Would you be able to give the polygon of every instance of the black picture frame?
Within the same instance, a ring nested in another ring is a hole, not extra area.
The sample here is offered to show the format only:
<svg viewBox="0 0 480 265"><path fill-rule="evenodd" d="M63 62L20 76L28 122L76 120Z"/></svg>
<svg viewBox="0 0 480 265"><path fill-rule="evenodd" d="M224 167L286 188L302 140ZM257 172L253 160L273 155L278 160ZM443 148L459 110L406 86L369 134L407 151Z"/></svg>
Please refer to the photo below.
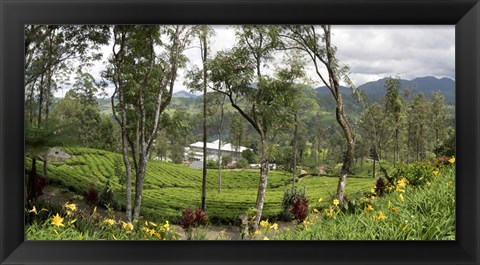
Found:
<svg viewBox="0 0 480 265"><path fill-rule="evenodd" d="M479 264L480 189L479 185L480 85L480 3L476 0L426 0L422 1L346 0L337 1L329 0L284 0L222 0L140 0L98 0L44 0L0 0L1 33L0 38L0 82L0 264L61 264L65 263L88 264L143 264L147 263L174 264L394 264ZM456 221L457 233L455 241L275 241L236 241L232 242L214 241L197 242L103 241L70 242L48 241L24 241L23 181L24 167L24 140L23 113L24 99L23 30L25 24L115 24L119 23L138 24L291 24L408 24L412 25L445 24L456 25L456 86L457 168Z"/></svg>

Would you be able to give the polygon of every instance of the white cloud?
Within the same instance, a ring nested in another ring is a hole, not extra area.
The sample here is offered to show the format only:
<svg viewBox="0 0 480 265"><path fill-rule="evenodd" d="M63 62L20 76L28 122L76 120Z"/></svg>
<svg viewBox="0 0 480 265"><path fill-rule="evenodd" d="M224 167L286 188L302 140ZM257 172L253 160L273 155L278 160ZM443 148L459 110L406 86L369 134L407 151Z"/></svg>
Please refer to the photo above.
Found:
<svg viewBox="0 0 480 265"><path fill-rule="evenodd" d="M455 78L455 26L373 26L369 25L357 26L332 25L332 43L338 47L337 54L341 62L350 66L350 77L357 86L367 82L377 80L384 77L399 75L404 79L411 79L417 77L431 75L430 76ZM235 42L235 36L232 26L216 25L213 27L216 33L210 45L212 54L224 49L231 48ZM105 69L107 59L111 52L111 45L102 47L104 57L100 62L96 62L90 71L99 81L100 73ZM196 46L184 51L190 62L190 67L194 64L201 66L200 50ZM175 86L175 91L188 90L183 84L185 71L181 70ZM309 75L316 84L321 85L310 66ZM110 95L113 91L113 84L106 89Z"/></svg>

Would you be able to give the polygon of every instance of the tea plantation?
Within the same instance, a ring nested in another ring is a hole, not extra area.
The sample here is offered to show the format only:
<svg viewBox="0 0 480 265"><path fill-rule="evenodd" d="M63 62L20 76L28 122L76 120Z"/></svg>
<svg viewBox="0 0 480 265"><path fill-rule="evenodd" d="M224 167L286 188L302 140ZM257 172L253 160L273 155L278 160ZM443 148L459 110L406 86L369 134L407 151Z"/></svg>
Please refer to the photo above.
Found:
<svg viewBox="0 0 480 265"><path fill-rule="evenodd" d="M142 202L142 215L149 219L156 220L168 220L175 221L180 217L183 210L187 208L195 208L200 207L202 170L176 164L151 160L148 164ZM78 147L66 147L62 149L72 156L63 162L51 162L48 166L49 185L64 188L81 195L91 187L101 191L109 179L121 209L124 209L125 202L124 189L115 175L114 164L120 165L124 169L120 154L101 150ZM214 169L209 169L207 177L207 213L211 221L229 222L237 220L239 215L255 205L259 176L258 170L222 170L222 191L218 193L218 171ZM264 208L263 218L275 219L282 211L282 199L285 191L291 188L291 173L280 171L270 171L269 176ZM338 179L334 177L322 176L309 176L301 179L296 186L304 190L312 206L325 206L318 202L320 197L325 204L335 193ZM352 177L348 179L347 195L352 195L358 192L368 192L372 186L374 181L369 177ZM37 171L42 176L42 162L37 162ZM31 166L31 160L26 158L25 165L28 170Z"/></svg>

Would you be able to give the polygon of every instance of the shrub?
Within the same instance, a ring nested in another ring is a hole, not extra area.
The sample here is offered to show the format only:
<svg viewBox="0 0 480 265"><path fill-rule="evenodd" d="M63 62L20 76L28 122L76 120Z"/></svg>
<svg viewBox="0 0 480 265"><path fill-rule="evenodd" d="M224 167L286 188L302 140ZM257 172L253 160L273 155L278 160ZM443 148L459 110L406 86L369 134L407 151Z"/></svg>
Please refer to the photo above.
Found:
<svg viewBox="0 0 480 265"><path fill-rule="evenodd" d="M200 209L197 209L194 211L189 208L188 208L183 211L182 216L179 221L179 225L183 228L187 235L187 239L191 240L192 239L199 239L194 237L200 235L193 232L193 228L196 227L200 226L201 224L205 224L207 219L204 211Z"/></svg>
<svg viewBox="0 0 480 265"><path fill-rule="evenodd" d="M98 191L94 187L90 187L85 194L85 196L84 197L87 204L92 207L96 205L98 205L97 204L99 200L99 195Z"/></svg>
<svg viewBox="0 0 480 265"><path fill-rule="evenodd" d="M249 165L247 160L243 158L242 158L238 160L236 166L238 168L247 168L248 166Z"/></svg>
<svg viewBox="0 0 480 265"><path fill-rule="evenodd" d="M116 199L109 180L108 179L99 197L99 204L103 206L107 206L107 205L113 208L113 209L117 209L119 208L119 204Z"/></svg>
<svg viewBox="0 0 480 265"><path fill-rule="evenodd" d="M295 220L299 223L303 222L307 217L308 215L308 199L307 199L304 197L297 197L295 201L292 208L291 207L290 212L293 216Z"/></svg>
<svg viewBox="0 0 480 265"><path fill-rule="evenodd" d="M283 209L282 216L281 216L283 220L289 221L295 218L293 214L292 215L291 210L294 206L294 205L298 198L305 198L305 190L299 190L295 188L291 189L289 189L284 192L284 194L282 202Z"/></svg>
<svg viewBox="0 0 480 265"><path fill-rule="evenodd" d="M398 170L394 177L396 181L404 177L408 180L409 184L413 186L420 186L426 183L431 181L434 175L432 173L435 169L435 167L428 163L424 162L417 162L410 165L399 165Z"/></svg>
<svg viewBox="0 0 480 265"><path fill-rule="evenodd" d="M213 160L207 160L207 166L206 164L207 169L217 169L218 167L218 162Z"/></svg>
<svg viewBox="0 0 480 265"><path fill-rule="evenodd" d="M254 152L252 150L248 149L242 151L242 158L248 161L246 162L252 164L256 163L257 159Z"/></svg>
<svg viewBox="0 0 480 265"><path fill-rule="evenodd" d="M379 196L384 196L386 191L386 184L383 178L379 177L376 181L374 185L375 185L375 193Z"/></svg>
<svg viewBox="0 0 480 265"><path fill-rule="evenodd" d="M182 216L179 221L179 225L186 231L192 228L200 225L205 223L207 219L206 220L206 215L204 211L200 209L196 209L195 211L189 208L188 208L183 211Z"/></svg>

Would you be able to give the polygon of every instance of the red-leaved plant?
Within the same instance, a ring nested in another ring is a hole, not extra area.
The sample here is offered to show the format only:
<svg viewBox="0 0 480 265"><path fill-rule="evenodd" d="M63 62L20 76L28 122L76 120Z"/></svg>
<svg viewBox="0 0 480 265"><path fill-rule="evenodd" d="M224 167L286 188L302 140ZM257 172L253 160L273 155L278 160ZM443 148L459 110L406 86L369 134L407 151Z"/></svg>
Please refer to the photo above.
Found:
<svg viewBox="0 0 480 265"><path fill-rule="evenodd" d="M93 187L92 187L86 192L84 197L87 204L92 207L96 205L98 205L97 204L99 200L99 192Z"/></svg>
<svg viewBox="0 0 480 265"><path fill-rule="evenodd" d="M295 220L299 223L303 222L307 217L308 215L308 200L304 197L298 197L295 201L291 209L290 208L290 212L293 216Z"/></svg>
<svg viewBox="0 0 480 265"><path fill-rule="evenodd" d="M179 221L179 225L185 230L189 230L190 228L198 226L205 223L206 221L206 215L204 211L200 209L196 209L195 211L189 208L188 208L183 211L181 219Z"/></svg>

